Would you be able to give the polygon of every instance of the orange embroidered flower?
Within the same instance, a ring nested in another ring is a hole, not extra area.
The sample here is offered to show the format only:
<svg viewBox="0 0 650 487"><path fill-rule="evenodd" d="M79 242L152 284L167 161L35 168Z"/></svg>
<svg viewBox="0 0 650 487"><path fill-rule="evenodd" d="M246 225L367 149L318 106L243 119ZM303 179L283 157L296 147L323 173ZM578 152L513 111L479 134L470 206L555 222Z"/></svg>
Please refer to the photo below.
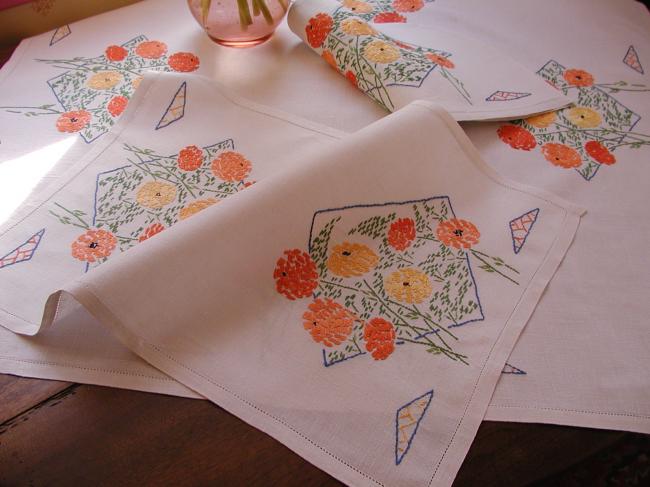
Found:
<svg viewBox="0 0 650 487"><path fill-rule="evenodd" d="M557 166L567 169L581 167L582 161L578 152L572 148L563 144L555 143L547 143L541 147L542 154L548 161Z"/></svg>
<svg viewBox="0 0 650 487"><path fill-rule="evenodd" d="M449 220L444 221L439 224L436 231L438 238L444 245L458 249L468 249L479 242L480 232L474 224L468 221L454 218Z"/></svg>
<svg viewBox="0 0 650 487"><path fill-rule="evenodd" d="M303 313L303 325L305 330L309 331L314 341L328 347L336 346L345 341L352 331L354 320L353 316L342 306L330 299L317 299L308 305L308 310Z"/></svg>
<svg viewBox="0 0 650 487"><path fill-rule="evenodd" d="M80 131L90 123L91 119L91 114L85 110L79 110L62 113L57 120L56 125L58 131L72 133Z"/></svg>
<svg viewBox="0 0 650 487"><path fill-rule="evenodd" d="M252 169L252 165L250 161L245 158L242 154L232 151L228 151L223 153L212 162L211 169L214 175L225 181L234 182L240 181L246 178L250 173Z"/></svg>
<svg viewBox="0 0 650 487"><path fill-rule="evenodd" d="M334 247L327 262L327 266L330 271L336 275L343 277L360 276L368 272L376 266L379 259L375 252L365 245L354 243L345 242Z"/></svg>
<svg viewBox="0 0 650 487"><path fill-rule="evenodd" d="M350 70L348 70L345 74L345 76L347 79L353 86L358 87L358 82L355 73Z"/></svg>
<svg viewBox="0 0 650 487"><path fill-rule="evenodd" d="M333 26L333 18L324 13L320 13L310 19L305 29L309 45L313 48L320 48L331 31Z"/></svg>
<svg viewBox="0 0 650 487"><path fill-rule="evenodd" d="M177 159L177 164L179 168L184 171L195 171L202 165L203 161L203 153L201 149L194 145L186 147L179 152Z"/></svg>
<svg viewBox="0 0 650 487"><path fill-rule="evenodd" d="M396 12L383 12L378 14L374 17L373 22L378 23L406 23L407 21L406 17L403 16Z"/></svg>
<svg viewBox="0 0 650 487"><path fill-rule="evenodd" d="M128 103L128 99L124 96L115 96L108 102L107 108L108 112L114 117L120 116L125 109Z"/></svg>
<svg viewBox="0 0 650 487"><path fill-rule="evenodd" d="M448 69L452 69L456 67L455 66L453 62L447 58L446 57L430 53L427 53L426 56L429 60L436 64Z"/></svg>
<svg viewBox="0 0 650 487"><path fill-rule="evenodd" d="M604 145L597 141L590 141L585 144L585 149L589 156L598 162L602 164L608 165L612 165L616 163L616 158Z"/></svg>
<svg viewBox="0 0 650 487"><path fill-rule="evenodd" d="M158 209L171 203L174 199L176 195L176 187L172 184L159 181L150 181L141 185L138 190L136 195L136 199L139 204L145 207L153 209Z"/></svg>
<svg viewBox="0 0 650 487"><path fill-rule="evenodd" d="M208 198L206 199L196 200L184 207L179 211L179 219L184 220L219 202L219 200L212 198Z"/></svg>
<svg viewBox="0 0 650 487"><path fill-rule="evenodd" d="M395 250L402 251L409 247L416 236L415 222L409 218L401 218L391 224L388 233L387 238L389 245L393 247Z"/></svg>
<svg viewBox="0 0 650 487"><path fill-rule="evenodd" d="M139 87L143 79L143 76L139 76L135 78L134 78L131 83L132 87L137 90Z"/></svg>
<svg viewBox="0 0 650 487"><path fill-rule="evenodd" d="M388 294L398 301L410 304L416 304L420 303L430 296L432 292L431 284L428 276L420 270L412 268L404 268L391 273L388 277L384 279L384 288Z"/></svg>
<svg viewBox="0 0 650 487"><path fill-rule="evenodd" d="M573 86L582 87L588 87L594 85L594 78L589 72L579 69L569 69L564 72L563 76L567 83Z"/></svg>
<svg viewBox="0 0 650 487"><path fill-rule="evenodd" d="M403 49L412 50L414 49L413 46L397 40L393 40L394 44Z"/></svg>
<svg viewBox="0 0 650 487"><path fill-rule="evenodd" d="M321 56L334 70L338 71L339 68L338 68L336 60L334 56L331 51L327 50L324 50L321 55Z"/></svg>
<svg viewBox="0 0 650 487"><path fill-rule="evenodd" d="M309 297L318 286L318 275L316 266L309 254L298 249L284 251L284 256L277 261L273 276L276 281L276 290L281 294L291 300L302 298Z"/></svg>
<svg viewBox="0 0 650 487"><path fill-rule="evenodd" d="M191 53L187 52L179 52L170 56L168 60L168 64L171 69L177 72L191 72L197 70L200 64L200 59L195 55Z"/></svg>
<svg viewBox="0 0 650 487"><path fill-rule="evenodd" d="M343 0L342 4L346 8L356 13L366 14L371 12L373 9L372 5L367 2L360 0Z"/></svg>
<svg viewBox="0 0 650 487"><path fill-rule="evenodd" d="M155 223L146 228L143 232L139 237L139 242L142 242L152 237L166 229L161 223Z"/></svg>
<svg viewBox="0 0 650 487"><path fill-rule="evenodd" d="M597 111L587 107L576 106L570 109L566 112L566 116L571 122L573 124L581 128L594 128L599 126L603 120Z"/></svg>
<svg viewBox="0 0 650 487"><path fill-rule="evenodd" d="M128 50L121 46L111 45L105 51L105 55L108 60L115 62L124 60L128 54Z"/></svg>
<svg viewBox="0 0 650 487"><path fill-rule="evenodd" d="M366 342L366 350L371 353L372 357L376 360L384 360L390 356L395 349L395 340L396 334L393 324L382 318L373 318L364 326L364 339Z"/></svg>
<svg viewBox="0 0 650 487"><path fill-rule="evenodd" d="M376 32L370 25L363 21L359 19L355 18L350 18L344 20L341 24L341 29L347 34L353 36L360 36L365 35L367 36L376 34Z"/></svg>
<svg viewBox="0 0 650 487"><path fill-rule="evenodd" d="M398 12L414 12L419 10L424 7L424 0L394 0L392 4L393 8Z"/></svg>
<svg viewBox="0 0 650 487"><path fill-rule="evenodd" d="M367 59L376 63L387 64L394 62L401 57L399 50L393 45L381 40L373 40L364 47L364 55Z"/></svg>
<svg viewBox="0 0 650 487"><path fill-rule="evenodd" d="M556 118L556 112L548 112L526 118L525 121L529 124L537 128L546 128L555 122Z"/></svg>
<svg viewBox="0 0 650 487"><path fill-rule="evenodd" d="M98 260L109 256L115 248L117 244L117 238L111 233L104 230L88 230L74 241L71 246L72 257L85 262L93 263Z"/></svg>
<svg viewBox="0 0 650 487"><path fill-rule="evenodd" d="M96 73L89 78L86 83L88 87L97 90L107 90L117 85L123 78L119 72L115 71L104 71Z"/></svg>
<svg viewBox="0 0 650 487"><path fill-rule="evenodd" d="M535 137L527 130L519 126L513 125L502 125L497 131L499 138L513 148L528 151L536 147L537 143Z"/></svg>
<svg viewBox="0 0 650 487"><path fill-rule="evenodd" d="M160 41L144 41L136 46L135 52L139 57L150 59L157 59L165 55L167 51L167 45Z"/></svg>

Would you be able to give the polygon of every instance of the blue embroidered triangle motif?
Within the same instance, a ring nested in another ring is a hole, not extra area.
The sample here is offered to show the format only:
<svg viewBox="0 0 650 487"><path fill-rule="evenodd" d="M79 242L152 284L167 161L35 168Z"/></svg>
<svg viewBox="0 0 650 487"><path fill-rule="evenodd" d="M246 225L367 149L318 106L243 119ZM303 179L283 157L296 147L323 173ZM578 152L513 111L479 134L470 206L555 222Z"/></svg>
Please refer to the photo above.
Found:
<svg viewBox="0 0 650 487"><path fill-rule="evenodd" d="M520 92L504 91L496 91L491 95L486 98L486 101L494 102L497 101L508 101L515 100L531 96L531 93Z"/></svg>
<svg viewBox="0 0 650 487"><path fill-rule="evenodd" d="M431 402L433 395L433 389L414 399L397 410L395 422L396 439L395 448L395 455L396 465L399 465L409 450L418 430L420 424Z"/></svg>

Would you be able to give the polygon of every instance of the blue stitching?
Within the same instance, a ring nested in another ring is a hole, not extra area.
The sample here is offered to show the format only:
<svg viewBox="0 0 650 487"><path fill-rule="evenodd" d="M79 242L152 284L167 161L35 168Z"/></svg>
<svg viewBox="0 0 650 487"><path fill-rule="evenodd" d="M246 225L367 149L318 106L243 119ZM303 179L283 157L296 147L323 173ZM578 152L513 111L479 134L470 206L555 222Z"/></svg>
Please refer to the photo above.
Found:
<svg viewBox="0 0 650 487"><path fill-rule="evenodd" d="M516 92L512 92L501 90L497 90L486 98L486 101L491 102L497 102L512 101L520 99L531 96L531 93ZM498 93L513 94L520 95L515 98L507 99L498 99L494 98Z"/></svg>
<svg viewBox="0 0 650 487"><path fill-rule="evenodd" d="M511 236L513 248L514 253L517 254L521 251L537 220L540 212L540 208L536 208L525 213L515 218L509 222L509 227L511 232ZM533 220L521 243L517 249L515 241L514 231L512 227L512 223L532 213L535 213Z"/></svg>
<svg viewBox="0 0 650 487"><path fill-rule="evenodd" d="M172 98L170 102L154 130L158 130L164 128L181 119L184 117L185 109L187 98L187 83L185 80L180 86ZM182 89L183 93L183 104L181 116L163 125L162 124L164 120Z"/></svg>
<svg viewBox="0 0 650 487"><path fill-rule="evenodd" d="M66 25L56 28L52 35L49 45L50 47L68 37L72 32L70 27L68 23ZM68 29L68 32L64 35L58 39L55 40L55 37L61 28L62 30L64 27Z"/></svg>
<svg viewBox="0 0 650 487"><path fill-rule="evenodd" d="M0 269L24 262L30 261L33 257L41 242L43 237L46 230L47 229L43 228L30 237L24 242L0 258L0 260L5 259L25 245L28 244L31 239L38 236L39 237L34 248L31 253L29 257L12 263L3 265L0 262Z"/></svg>
<svg viewBox="0 0 650 487"><path fill-rule="evenodd" d="M434 390L432 389L399 408L396 412L395 421L395 459L396 465L399 465L410 449L412 442L415 437L419 427L420 423L424 417L432 401ZM412 404L426 396L430 396L427 403L416 423L415 429L411 435L404 451L400 454L398 450L399 440L399 412L408 407Z"/></svg>
<svg viewBox="0 0 650 487"><path fill-rule="evenodd" d="M504 367L501 373L503 374L522 375L527 375L527 372L512 365L506 362ZM510 368L507 370L506 372L506 368Z"/></svg>
<svg viewBox="0 0 650 487"><path fill-rule="evenodd" d="M623 61L624 64L637 72L641 74L645 74L644 71L643 67L641 64L638 53L637 52L633 45L630 45L622 61ZM634 55L638 61L640 70L627 63L626 60L631 51Z"/></svg>

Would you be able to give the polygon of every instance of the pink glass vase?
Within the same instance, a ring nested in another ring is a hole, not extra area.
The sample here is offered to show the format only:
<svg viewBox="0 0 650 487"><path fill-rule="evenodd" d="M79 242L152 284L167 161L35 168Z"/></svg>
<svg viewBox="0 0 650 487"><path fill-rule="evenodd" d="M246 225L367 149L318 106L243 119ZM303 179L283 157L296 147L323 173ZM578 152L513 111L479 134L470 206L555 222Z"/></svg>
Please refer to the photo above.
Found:
<svg viewBox="0 0 650 487"><path fill-rule="evenodd" d="M206 10L202 0L188 0L188 5L193 16L212 40L223 46L241 48L251 47L261 44L270 38L286 14L289 0L212 0Z"/></svg>

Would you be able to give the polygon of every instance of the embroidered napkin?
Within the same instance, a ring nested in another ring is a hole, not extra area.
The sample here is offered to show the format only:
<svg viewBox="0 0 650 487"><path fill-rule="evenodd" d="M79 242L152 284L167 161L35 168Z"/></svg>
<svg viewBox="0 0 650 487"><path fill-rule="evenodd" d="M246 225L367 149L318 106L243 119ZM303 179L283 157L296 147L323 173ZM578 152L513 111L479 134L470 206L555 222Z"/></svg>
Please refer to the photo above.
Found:
<svg viewBox="0 0 650 487"><path fill-rule="evenodd" d="M424 1L392 1L395 11L386 13L385 2L366 2L355 0L299 0L292 5L288 19L291 29L335 70L346 77L350 83L388 111L394 111L417 99L426 99L437 102L446 109L458 120L504 119L533 114L567 106L569 100L510 58L491 48L487 42L478 42L446 31L411 28L389 28L387 23L399 22L405 18L397 12L406 12Z"/></svg>
<svg viewBox="0 0 650 487"><path fill-rule="evenodd" d="M420 101L353 135L305 155L285 154L290 170L275 169L272 176L206 209L125 252L109 256L104 263L62 287L139 355L170 376L273 436L324 470L352 485L450 485L480 423L506 357L571 242L579 220L580 210L546 193L505 181L485 165L454 120L438 107ZM535 233L527 239L527 252L513 256L509 222L514 216L532 210L539 212ZM176 208L169 194L183 192L181 183L157 180L156 192L137 188L136 207ZM104 227L102 236L73 240L73 254L94 255L126 232ZM48 324L60 293L51 296L45 315ZM244 141L238 148L255 162L253 148ZM143 176L138 188L153 184L150 176ZM286 124L274 132L286 136ZM112 150L104 156L116 161ZM201 110L216 112L204 103Z"/></svg>

